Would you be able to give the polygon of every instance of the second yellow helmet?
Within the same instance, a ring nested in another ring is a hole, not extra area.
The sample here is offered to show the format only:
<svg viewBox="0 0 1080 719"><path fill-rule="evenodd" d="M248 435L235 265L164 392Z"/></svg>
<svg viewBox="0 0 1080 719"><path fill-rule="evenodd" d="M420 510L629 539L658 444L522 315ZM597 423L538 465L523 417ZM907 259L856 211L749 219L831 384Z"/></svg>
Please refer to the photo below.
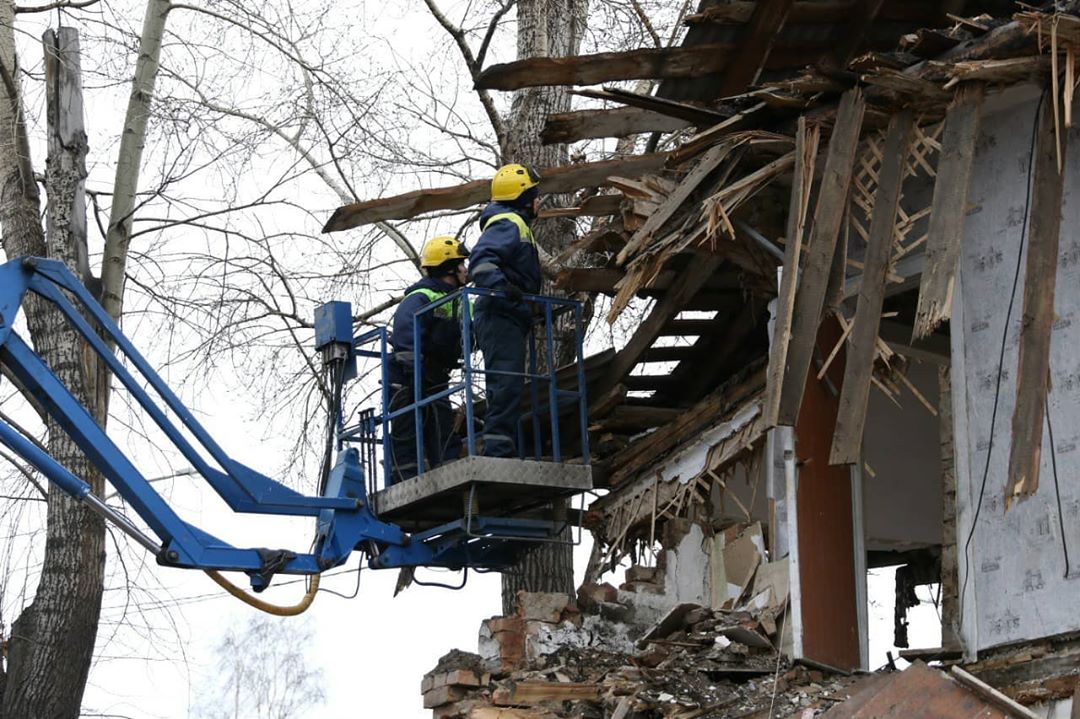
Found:
<svg viewBox="0 0 1080 719"><path fill-rule="evenodd" d="M420 253L421 267L436 267L450 260L459 259L465 259L470 255L462 242L453 236L441 235L432 238L423 245Z"/></svg>
<svg viewBox="0 0 1080 719"><path fill-rule="evenodd" d="M538 186L541 178L537 172L531 168L517 163L501 166L492 180L491 191L491 200L496 201L515 200L530 188Z"/></svg>

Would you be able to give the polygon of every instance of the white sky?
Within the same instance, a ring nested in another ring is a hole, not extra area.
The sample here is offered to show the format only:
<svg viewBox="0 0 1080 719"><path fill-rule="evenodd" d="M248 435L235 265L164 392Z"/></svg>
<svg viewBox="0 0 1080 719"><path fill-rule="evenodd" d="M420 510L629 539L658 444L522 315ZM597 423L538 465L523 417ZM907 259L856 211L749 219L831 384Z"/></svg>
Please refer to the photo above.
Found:
<svg viewBox="0 0 1080 719"><path fill-rule="evenodd" d="M244 621L253 611L225 594L198 572L159 568L139 551L123 553L123 566L110 545L110 585L104 603L98 649L84 703L87 715L172 719L192 716L214 673L213 650L224 628ZM363 572L359 596L351 601L321 593L308 615L315 637L307 656L324 672L327 704L312 715L324 717L388 716L426 718L419 691L420 678L449 648L475 649L479 622L500 612L498 576L473 575L462 592L413 587L394 600L391 596L397 572ZM351 58L359 70L379 74L413 63L424 69L417 81L429 81L446 89L445 106L431 111L442 117L457 115L469 122L484 122L468 83L455 68L455 49L418 0L405 4L355 2L333 5L334 23L352 32ZM295 414L268 418L255 400L276 375L261 374L262 365L241 355L191 379L185 366L170 367L165 376L172 382L184 381L181 393L224 447L237 459L272 476L285 467L296 437ZM187 520L240 546L307 547L311 525L295 520L234 517L208 489L183 478L160 485ZM111 183L115 144L129 88L88 73L86 112L91 142L90 189L107 190ZM320 184L306 178L289 188L289 197L311 213L276 208L237 222L240 229L314 236L338 200ZM4 621L11 622L36 583L35 567L43 542L41 508L32 504L17 528L33 534L14 539L3 549L28 574L5 577L0 589ZM309 313L314 301L339 298L354 301L358 310L399 290L412 278L399 266L374 277L369 289L311 284L300 311ZM132 314L124 324L133 340L158 367L193 337L181 327L167 336L156 314ZM177 72L213 74L210 49L233 38L206 33L196 21L185 15L170 27L198 36L204 47L189 51L171 40L163 56ZM871 666L881 665L892 635L892 572L871 581ZM222 238L182 229L132 245L156 262L201 245L210 253L223 252ZM396 176L364 177L362 158L357 158L356 194L367 197L429 185L452 184L437 172L412 171ZM259 192L259 182L293 160L285 148L268 144L252 157L239 194ZM20 16L22 63L31 73L40 71L42 23L55 22L55 15ZM175 456L151 451L142 440L127 438L123 442L153 477L185 467ZM35 148L35 168L44 168L40 129L43 115L40 89L28 78L24 80ZM256 58L240 58L260 81L233 89L254 103L276 90ZM110 11L131 29L141 25L142 2L110 3ZM407 130L408 143L449 153L436 136L419 126ZM513 48L512 24L499 33L487 64L507 59ZM407 230L417 246L426 234L456 229L458 220L445 220ZM290 604L303 593L298 584L265 592L265 599ZM348 595L354 589L355 573L326 577L324 586ZM188 190L210 198L221 192L210 183L218 174L196 176ZM282 376L299 364L299 352L287 350L273 360ZM282 259L302 271L308 249L284 246ZM932 632L912 628L913 647L937 644ZM130 55L83 62L106 70L112 63L130 67ZM132 268L136 275L153 285L156 265L145 263ZM103 33L94 16L76 15L88 35ZM360 232L331 238L339 249L360 242ZM621 335L600 326L592 341L599 346ZM147 156L148 175L160 170L162 158L150 147ZM129 571L136 590L130 598L116 578ZM577 548L576 570L583 571L588 547ZM375 260L393 257L393 250L380 245ZM603 45L604 33L599 30L586 45ZM296 2L297 8L316 9L320 3ZM128 292L132 308L146 305ZM100 238L92 238L92 251L100 250ZM467 3L446 4L461 11ZM331 52L347 41L339 37ZM508 96L497 97L505 109Z"/></svg>

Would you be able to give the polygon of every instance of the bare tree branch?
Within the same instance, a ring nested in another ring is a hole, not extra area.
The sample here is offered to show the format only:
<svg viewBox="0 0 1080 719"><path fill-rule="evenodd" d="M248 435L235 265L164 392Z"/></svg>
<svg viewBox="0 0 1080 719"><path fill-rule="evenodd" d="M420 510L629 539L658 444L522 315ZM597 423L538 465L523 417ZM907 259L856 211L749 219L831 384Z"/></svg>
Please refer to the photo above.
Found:
<svg viewBox="0 0 1080 719"><path fill-rule="evenodd" d="M435 18L454 40L460 51L463 59L473 81L477 79L482 69L481 64L473 53L462 28L453 24L445 15L438 6L435 0L425 0L425 3ZM507 146L507 131L505 123L495 106L489 91L477 88L477 93L498 140L503 155L505 155ZM512 6L513 2L508 2L496 15L489 27L489 35L493 33L493 29L499 17ZM484 44L482 48L485 53L488 45ZM489 41L489 37L485 37L485 44Z"/></svg>
<svg viewBox="0 0 1080 719"><path fill-rule="evenodd" d="M84 0L80 2L72 0L58 0L60 1L41 6L15 6L14 12L17 14L46 12L58 9L82 9L97 4L101 0Z"/></svg>
<svg viewBox="0 0 1080 719"><path fill-rule="evenodd" d="M654 45L658 48L662 46L662 42L651 22L648 16L637 0L630 0L632 6L638 18L653 41Z"/></svg>

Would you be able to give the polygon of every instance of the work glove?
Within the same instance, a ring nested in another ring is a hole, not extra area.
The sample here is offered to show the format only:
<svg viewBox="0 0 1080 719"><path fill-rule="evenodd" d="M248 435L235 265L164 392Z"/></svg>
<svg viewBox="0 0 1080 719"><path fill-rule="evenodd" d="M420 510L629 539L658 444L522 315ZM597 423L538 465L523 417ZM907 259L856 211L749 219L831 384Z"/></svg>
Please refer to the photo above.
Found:
<svg viewBox="0 0 1080 719"><path fill-rule="evenodd" d="M510 283L507 283L500 288L504 292L508 299L515 303L519 303L523 301L523 295L521 290L515 285Z"/></svg>

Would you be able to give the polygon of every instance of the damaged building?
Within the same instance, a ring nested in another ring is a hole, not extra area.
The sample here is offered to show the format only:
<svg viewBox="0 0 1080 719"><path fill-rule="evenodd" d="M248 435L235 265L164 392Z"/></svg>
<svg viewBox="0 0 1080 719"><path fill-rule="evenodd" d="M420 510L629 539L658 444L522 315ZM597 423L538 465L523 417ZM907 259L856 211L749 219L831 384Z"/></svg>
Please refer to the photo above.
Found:
<svg viewBox="0 0 1080 719"><path fill-rule="evenodd" d="M1012 2L703 0L680 47L561 59L535 58L487 68L478 84L497 91L544 84L593 85L644 77L661 80L652 96L615 88L581 91L612 106L548 117L546 143L653 133L647 153L545 171L545 192L576 193L577 204L558 213L595 218L590 231L559 259L555 286L565 292L610 295L612 320L636 297L654 300L622 347L591 359L588 369L594 482L607 490L582 516L596 546L578 598L522 594L518 615L485 621L478 656L453 654L423 680L424 702L439 717L975 717L1077 717L1072 698L1080 680L1077 591L1080 574L1080 429L1080 141L1072 122L1080 16L1068 3L1020 9ZM897 645L904 644L903 606L917 585L941 585L942 647L916 647L904 656L918 661L904 672L868 674L867 571L897 564ZM327 226L332 229L468 206L485 199L480 182L343 206ZM604 571L631 564L620 589L602 583Z"/></svg>

